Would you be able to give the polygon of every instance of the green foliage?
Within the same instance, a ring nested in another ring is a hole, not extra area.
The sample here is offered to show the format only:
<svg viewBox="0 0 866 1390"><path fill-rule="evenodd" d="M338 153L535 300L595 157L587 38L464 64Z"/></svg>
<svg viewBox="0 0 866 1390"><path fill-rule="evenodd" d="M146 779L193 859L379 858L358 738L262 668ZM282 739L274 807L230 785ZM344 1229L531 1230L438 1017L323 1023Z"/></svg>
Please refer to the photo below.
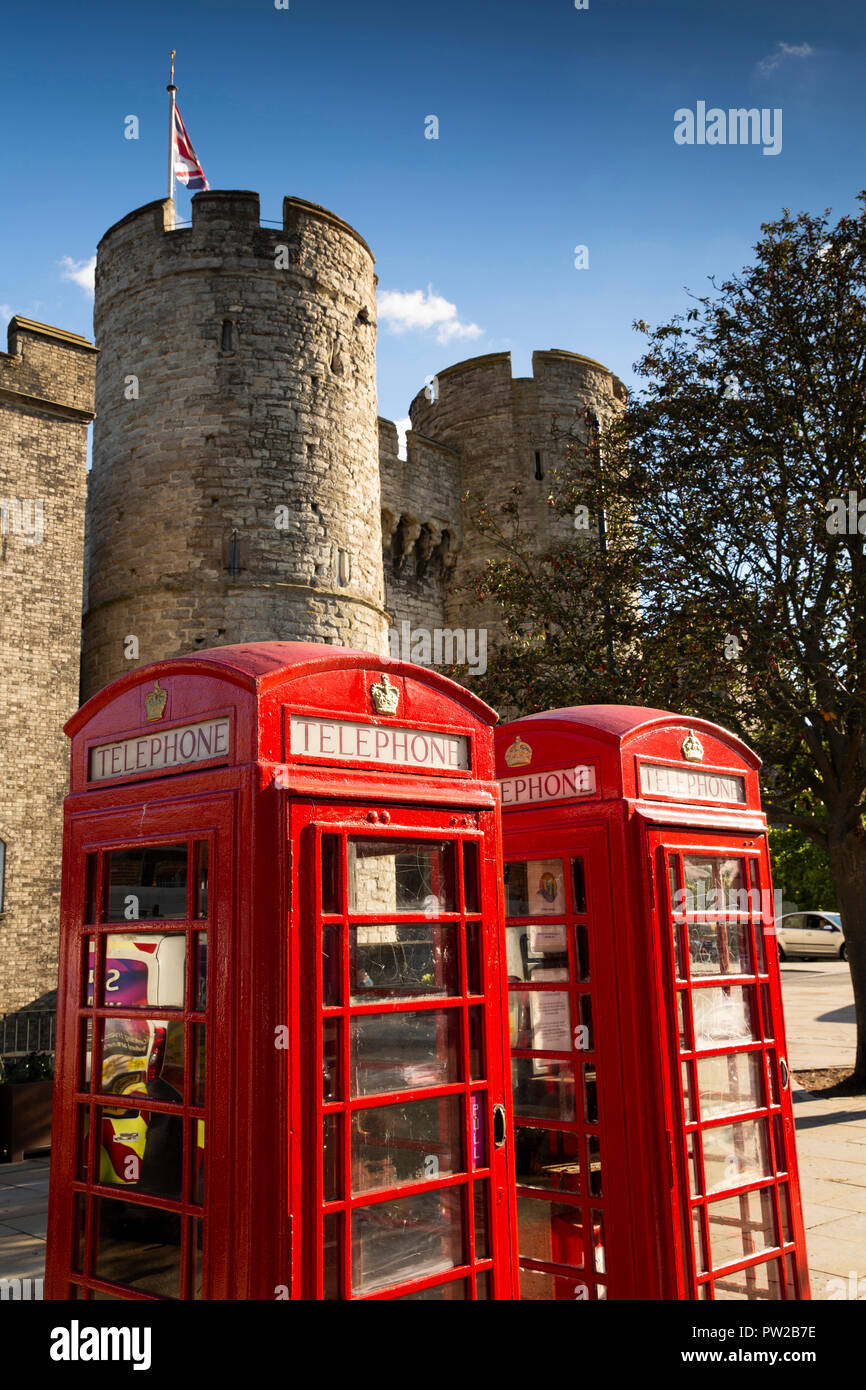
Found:
<svg viewBox="0 0 866 1390"><path fill-rule="evenodd" d="M836 897L826 853L797 829L786 827L770 829L769 842L774 888L784 890L785 901L796 905L800 911L836 910Z"/></svg>
<svg viewBox="0 0 866 1390"><path fill-rule="evenodd" d="M5 1066L0 1058L0 1081L4 1080L9 1083L19 1083L52 1080L54 1072L54 1059L51 1053L34 1051L26 1056L6 1059Z"/></svg>
<svg viewBox="0 0 866 1390"><path fill-rule="evenodd" d="M540 557L523 540L519 489L498 512L480 509L476 524L497 543L499 557L488 564L478 584L478 598L497 600L511 640L490 654L487 675L475 685L482 697L510 713L583 703L637 704L704 716L740 735L761 756L764 805L773 822L794 827L827 852L849 946L858 1025L857 1078L866 1079L866 557L856 509L866 498L866 192L855 216L790 214L762 227L752 265L693 301L693 308L655 329L635 324L649 339L637 369L643 389L597 430L593 419L577 417L561 434L563 460L547 500L563 518L591 520L583 532ZM802 889L820 891L803 867ZM846 525L831 524L845 511Z"/></svg>
<svg viewBox="0 0 866 1390"><path fill-rule="evenodd" d="M477 525L497 541L500 557L486 566L478 596L498 601L511 641L491 654L488 674L474 686L492 704L523 712L574 703L635 703L706 716L736 732L762 756L764 800L776 820L796 825L820 844L861 833L866 794L866 556L863 535L828 531L829 499L866 496L866 194L860 194L861 211L831 224L828 215L789 214L763 227L753 265L694 300L694 307L648 333L647 350L637 366L644 388L597 432L588 416L562 433L563 464L554 477L548 504L566 518L583 506L592 520L588 531L538 557L521 534L520 490L497 512L482 508ZM606 520L607 546L595 538L598 518Z"/></svg>

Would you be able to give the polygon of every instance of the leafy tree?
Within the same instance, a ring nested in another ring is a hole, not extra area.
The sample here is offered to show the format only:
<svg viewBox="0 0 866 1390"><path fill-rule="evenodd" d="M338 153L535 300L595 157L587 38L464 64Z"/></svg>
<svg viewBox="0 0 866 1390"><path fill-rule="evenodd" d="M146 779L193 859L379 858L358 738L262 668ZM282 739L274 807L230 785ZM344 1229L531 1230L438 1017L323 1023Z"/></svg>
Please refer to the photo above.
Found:
<svg viewBox="0 0 866 1390"><path fill-rule="evenodd" d="M825 851L848 943L858 1026L857 1078L866 1081L866 563L862 531L866 526L866 192L855 215L790 214L763 226L751 266L691 300L691 307L656 329L637 323L648 344L636 368L642 384L618 416L598 427L588 415L557 427L565 445L549 505L591 526L539 557L520 532L518 497L478 515L478 526L497 539L501 554L478 578L478 595L501 605L508 639L494 651L487 676L475 687L492 702L523 712L576 703L636 703L701 715L733 729L762 756L764 804L772 820L795 828Z"/></svg>
<svg viewBox="0 0 866 1390"><path fill-rule="evenodd" d="M793 904L801 911L836 910L835 894L826 853L814 842L797 829L776 827L770 829L769 842L774 886L777 890L784 889L786 902Z"/></svg>

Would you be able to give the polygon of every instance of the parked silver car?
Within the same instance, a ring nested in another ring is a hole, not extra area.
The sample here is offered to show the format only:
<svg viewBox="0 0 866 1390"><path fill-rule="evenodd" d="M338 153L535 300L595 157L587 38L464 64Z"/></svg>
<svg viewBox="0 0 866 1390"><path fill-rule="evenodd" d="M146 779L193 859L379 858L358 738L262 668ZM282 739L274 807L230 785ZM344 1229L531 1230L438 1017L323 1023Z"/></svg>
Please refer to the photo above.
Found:
<svg viewBox="0 0 866 1390"><path fill-rule="evenodd" d="M819 911L802 913L788 913L779 919L777 933L780 961L793 956L807 957L833 957L847 960L847 947L843 936L840 915L834 912Z"/></svg>

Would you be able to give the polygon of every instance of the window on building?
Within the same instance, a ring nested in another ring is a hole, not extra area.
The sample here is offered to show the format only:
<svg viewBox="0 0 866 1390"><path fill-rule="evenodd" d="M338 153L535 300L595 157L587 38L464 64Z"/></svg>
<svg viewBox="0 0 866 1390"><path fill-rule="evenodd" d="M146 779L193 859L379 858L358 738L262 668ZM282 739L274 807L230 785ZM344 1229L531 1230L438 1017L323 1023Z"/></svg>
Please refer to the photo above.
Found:
<svg viewBox="0 0 866 1390"><path fill-rule="evenodd" d="M543 468L542 455L540 451L535 451L534 455L535 467L535 480L542 481L544 477L544 472Z"/></svg>
<svg viewBox="0 0 866 1390"><path fill-rule="evenodd" d="M235 326L232 320L223 320L221 334L221 351L229 352L234 351L236 346L235 339Z"/></svg>

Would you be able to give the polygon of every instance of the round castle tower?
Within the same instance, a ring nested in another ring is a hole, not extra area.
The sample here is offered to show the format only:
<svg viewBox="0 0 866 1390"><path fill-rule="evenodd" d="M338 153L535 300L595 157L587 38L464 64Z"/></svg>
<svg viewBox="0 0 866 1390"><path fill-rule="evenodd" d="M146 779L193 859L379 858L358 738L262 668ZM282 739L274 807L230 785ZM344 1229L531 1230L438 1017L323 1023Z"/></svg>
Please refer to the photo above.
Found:
<svg viewBox="0 0 866 1390"><path fill-rule="evenodd" d="M84 698L136 665L205 647L245 641L306 639L380 651L384 648L387 620L383 609L375 361L376 323L374 257L358 233L326 209L293 197L284 200L282 229L261 227L257 193L209 190L193 197L191 227L172 228L172 203L157 201L129 214L107 232L97 248L95 334L99 349L93 458L88 497L88 572L84 626L82 693Z"/></svg>
<svg viewBox="0 0 866 1390"><path fill-rule="evenodd" d="M622 407L627 393L621 381L598 361L573 352L554 349L532 353L532 377L514 378L508 351L462 361L438 373L433 386L421 391L410 404L409 458L423 458L431 445L453 451L454 495L474 493L491 509L510 500L515 483L521 486L518 503L521 530L534 551L540 552L576 536L571 519L558 514L548 503L554 469L564 461L566 448L575 439L586 440L588 428L580 413L589 409L603 425ZM491 539L476 530L472 504L462 507L462 542L457 549L444 600L444 617L450 627L488 626L494 636L500 632L503 617L496 605L479 603L472 593L471 580L489 558L502 558ZM597 545L597 532L587 531L586 538Z"/></svg>

